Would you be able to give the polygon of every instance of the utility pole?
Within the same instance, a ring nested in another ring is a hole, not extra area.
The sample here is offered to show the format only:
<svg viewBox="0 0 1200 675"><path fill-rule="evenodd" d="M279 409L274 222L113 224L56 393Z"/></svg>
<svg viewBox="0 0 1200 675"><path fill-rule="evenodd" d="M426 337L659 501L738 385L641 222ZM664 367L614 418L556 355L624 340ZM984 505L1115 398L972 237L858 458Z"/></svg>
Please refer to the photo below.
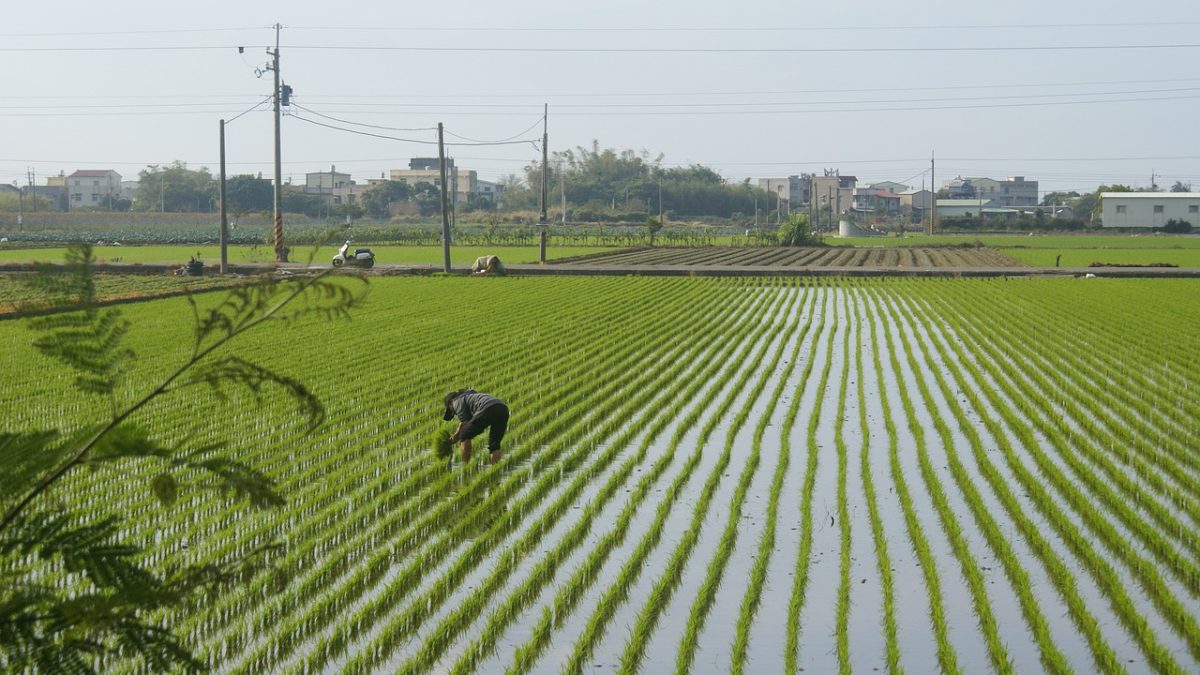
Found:
<svg viewBox="0 0 1200 675"><path fill-rule="evenodd" d="M280 57L279 38L282 24L276 23L275 27L276 37L274 50L267 49L267 53L273 57L272 63L268 67L273 73L274 150L274 182L273 199L274 237L273 241L276 257L276 262L288 262L288 253L283 243L282 182L281 157L281 102Z"/></svg>
<svg viewBox="0 0 1200 675"><path fill-rule="evenodd" d="M936 226L937 212L936 208L937 196L935 165L935 157L931 152L931 188L930 205L931 213L930 218L929 233L931 237L936 234Z"/></svg>
<svg viewBox="0 0 1200 675"><path fill-rule="evenodd" d="M831 185L827 190L827 204L829 209L828 222L828 231L832 233L833 223L834 202L833 189Z"/></svg>
<svg viewBox="0 0 1200 675"><path fill-rule="evenodd" d="M20 188L18 183L14 180L14 185L17 186L19 206L19 210L17 222L17 231L21 233L23 226L23 193Z"/></svg>
<svg viewBox="0 0 1200 675"><path fill-rule="evenodd" d="M548 158L548 104L544 104L542 152L542 169L539 218L540 227L539 250L539 263L546 264L547 232L547 198Z"/></svg>
<svg viewBox="0 0 1200 675"><path fill-rule="evenodd" d="M443 271L447 274L451 274L450 243L450 230L447 193L447 176L444 145L443 124L438 122L438 144L440 179L441 186L440 197L442 220L443 260L444 266Z"/></svg>
<svg viewBox="0 0 1200 675"><path fill-rule="evenodd" d="M561 225L565 228L567 222L566 217L566 209L567 211L565 192L565 179L562 167L561 159L557 164L557 169L559 174L560 180L561 216Z"/></svg>
<svg viewBox="0 0 1200 675"><path fill-rule="evenodd" d="M221 118L219 128L219 154L220 168L219 172L220 226L219 238L220 246L220 274L227 275L227 254L228 224L226 200L226 165L225 120Z"/></svg>

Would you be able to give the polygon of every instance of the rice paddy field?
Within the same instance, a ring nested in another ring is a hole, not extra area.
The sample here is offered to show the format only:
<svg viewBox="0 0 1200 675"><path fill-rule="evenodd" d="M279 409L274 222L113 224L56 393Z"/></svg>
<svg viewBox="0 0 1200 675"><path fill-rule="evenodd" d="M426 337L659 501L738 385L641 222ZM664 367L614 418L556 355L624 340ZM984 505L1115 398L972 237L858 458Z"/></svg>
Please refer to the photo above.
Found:
<svg viewBox="0 0 1200 675"><path fill-rule="evenodd" d="M476 279L392 277L373 280L367 304L349 322L305 322L264 328L239 350L312 385L329 410L327 426L308 434L283 403L236 396L219 403L202 391L159 401L136 420L165 439L227 439L236 455L277 479L289 503L279 510L245 515L210 495L185 492L173 507L160 508L138 480L107 481L76 474L57 493L61 499L97 499L126 515L125 534L150 544L155 565L214 559L273 539L284 543L276 568L186 614L164 617L218 673L883 672L1200 672L1200 312L1193 280L526 277ZM23 320L0 320L0 403L8 430L83 424L102 408L73 391L69 378L34 351ZM440 458L430 449L445 392L467 385L505 398L513 413L501 463ZM192 311L182 299L164 299L124 306L138 358L127 379L132 397L186 355ZM107 672L137 672L136 663L101 663Z"/></svg>
<svg viewBox="0 0 1200 675"><path fill-rule="evenodd" d="M919 234L910 234L904 237L827 239L827 243L838 246L889 247L958 244L978 242L1024 264L1042 267L1052 267L1057 263L1064 267L1086 267L1098 262L1122 265L1142 265L1167 264L1182 267L1200 267L1200 236L1155 234L1133 235L1107 233L1103 234L1070 234L946 235L926 236Z"/></svg>
<svg viewBox="0 0 1200 675"><path fill-rule="evenodd" d="M220 264L220 250L217 245L141 245L129 246L97 245L93 247L98 263L150 263L183 264L194 256L208 265ZM538 263L539 252L537 246L455 246L451 248L452 264L458 266L469 266L479 255L498 255L504 263ZM369 245L377 257L377 264L424 264L440 266L444 260L441 246ZM42 248L0 248L0 262L57 262L63 259L66 247ZM233 264L244 263L268 263L274 261L274 251L267 245L231 245L228 249L228 261ZM297 247L290 255L292 262L306 262L311 254L314 264L328 265L340 244L332 246L314 247ZM554 246L547 249L547 259L576 256L611 250L603 247L571 246Z"/></svg>

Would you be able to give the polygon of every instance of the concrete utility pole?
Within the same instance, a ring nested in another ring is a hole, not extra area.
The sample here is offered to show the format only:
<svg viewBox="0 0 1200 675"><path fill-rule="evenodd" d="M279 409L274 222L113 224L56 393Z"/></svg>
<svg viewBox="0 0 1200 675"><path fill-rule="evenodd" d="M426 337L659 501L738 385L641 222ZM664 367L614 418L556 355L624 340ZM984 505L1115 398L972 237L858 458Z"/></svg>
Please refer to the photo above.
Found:
<svg viewBox="0 0 1200 675"><path fill-rule="evenodd" d="M930 204L931 212L929 230L930 237L936 233L936 224L937 212L936 207L937 195L935 167L935 161L934 156L931 152L931 191Z"/></svg>
<svg viewBox="0 0 1200 675"><path fill-rule="evenodd" d="M18 192L19 210L17 222L17 230L18 232L22 231L23 221L23 194L17 181L14 181L14 186L16 186Z"/></svg>
<svg viewBox="0 0 1200 675"><path fill-rule="evenodd" d="M542 168L539 221L540 225L539 250L539 263L546 264L547 232L548 225L547 212L548 146L548 103L544 105L542 152Z"/></svg>
<svg viewBox="0 0 1200 675"><path fill-rule="evenodd" d="M219 128L219 158L220 164L219 177L220 223L219 239L220 245L220 274L225 275L227 271L227 254L228 224L226 200L226 165L225 120L221 118Z"/></svg>
<svg viewBox="0 0 1200 675"><path fill-rule="evenodd" d="M281 159L281 102L280 59L279 38L282 24L275 24L276 39L274 51L268 49L267 53L273 57L273 61L268 67L273 73L274 150L274 186L273 197L274 237L273 241L276 257L276 262L288 262L288 254L283 242L282 182Z"/></svg>
<svg viewBox="0 0 1200 675"><path fill-rule="evenodd" d="M440 201L442 217L442 230L444 273L451 274L450 243L450 227L448 210L447 187L447 175L443 135L443 124L438 122L438 142L439 164L441 188L440 193Z"/></svg>

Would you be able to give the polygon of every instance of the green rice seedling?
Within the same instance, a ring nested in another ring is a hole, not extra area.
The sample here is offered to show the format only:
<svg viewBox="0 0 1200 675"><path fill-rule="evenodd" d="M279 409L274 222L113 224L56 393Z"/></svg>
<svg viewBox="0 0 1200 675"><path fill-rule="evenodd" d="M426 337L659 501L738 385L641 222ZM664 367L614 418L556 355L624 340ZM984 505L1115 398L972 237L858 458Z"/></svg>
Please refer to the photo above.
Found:
<svg viewBox="0 0 1200 675"><path fill-rule="evenodd" d="M820 407L818 403L809 416L806 435L806 448L808 453L800 507L800 537L796 558L796 567L788 607L788 623L784 648L785 670L790 673L798 672L798 661L800 622L799 617L804 603L810 566L813 535L812 504L818 466L819 449L816 440L816 433L820 420ZM834 336L839 326L837 304L833 303L833 320L828 332L824 365L818 380L814 401L822 401L828 386L834 347ZM822 309L822 325L828 310ZM815 336L820 337L822 332L818 331Z"/></svg>
<svg viewBox="0 0 1200 675"><path fill-rule="evenodd" d="M553 600L553 609L543 612L533 629L533 637L515 651L513 664L508 670L509 674L527 672L548 641L556 621L562 621L574 607L586 589L595 579L612 548L623 539L636 510L646 497L648 492L671 462L683 437L699 418L701 413L719 391L719 387L711 387L706 397L684 415L681 407L684 401L692 401L705 383L698 380L676 400L673 415L682 419L669 443L667 452L656 462L654 468L643 477L617 518L614 526L594 548L593 553L562 587ZM699 454L694 454L681 473L668 489L659 507L657 523L663 518L691 471L698 462ZM626 589L639 569L626 566L621 572L625 581L617 584L617 588ZM633 557L641 559L658 538L642 539ZM609 616L618 602L610 594L601 605L601 611ZM737 361L716 358L713 365L720 363L723 367L734 368ZM728 334L735 339L729 344L737 345L745 336ZM588 625L598 627L603 623L594 619ZM713 372L713 379L725 379ZM456 663L456 672L463 672Z"/></svg>
<svg viewBox="0 0 1200 675"><path fill-rule="evenodd" d="M868 422L862 342L863 324L866 317L865 310L859 308L866 302L861 284L855 284L852 320L860 336L855 345L854 354L854 365L859 426L862 434L862 441L859 449L860 479L864 494L875 552L876 568L879 573L883 613L880 619L884 633L886 666L889 673L902 673L895 610L895 593L891 562L881 520L871 467L871 427Z"/></svg>
<svg viewBox="0 0 1200 675"><path fill-rule="evenodd" d="M453 449L453 443L451 440L453 433L453 425L440 425L434 431L432 435L432 448L435 455L439 458L444 459L451 456Z"/></svg>
<svg viewBox="0 0 1200 675"><path fill-rule="evenodd" d="M992 665L999 671L1006 672L1011 671L1011 663L1006 648L1000 640L995 617L987 597L984 579L968 548L959 523L955 516L931 462L924 432L918 421L914 403L906 388L900 387L899 392L900 401L916 444L918 465L928 493L957 559L972 598L972 605L979 620ZM901 370L892 330L884 332L889 354L892 371L899 374ZM911 356L911 348L907 340L902 340L901 344L912 367L913 376L919 388L924 387L924 381ZM928 413L936 424L940 418L935 409L928 409ZM898 323L892 323L899 330Z"/></svg>
<svg viewBox="0 0 1200 675"><path fill-rule="evenodd" d="M888 438L889 469L904 518L909 539L920 563L929 599L929 611L934 633L939 666L943 672L960 672L957 657L950 642L943 604L940 580L936 571L936 564L912 502L912 498L899 461L898 436L884 377L880 344L873 306L875 302L873 298L865 306L872 348L872 364L876 377L883 419Z"/></svg>
<svg viewBox="0 0 1200 675"><path fill-rule="evenodd" d="M731 656L731 672L737 674L744 673L752 621L766 580L768 564L774 548L779 502L783 484L790 463L791 447L790 437L798 415L800 402L809 383L819 344L815 338L810 342L806 362L797 388L792 394L792 400L780 425L779 456L775 473L772 480L765 527L758 546L750 576L749 586L741 604ZM812 324L810 320L795 341L795 345L788 361L789 365L781 381L785 382L794 368L800 348L809 335ZM760 442L770 415L762 416L756 436ZM816 335L820 334L824 326L823 319L816 329Z"/></svg>
<svg viewBox="0 0 1200 675"><path fill-rule="evenodd" d="M1179 626L1180 633L1193 644L1194 629L1187 628L1196 621L1165 588L1162 578L1152 563L1126 546L1125 539L1094 510L1094 502L1072 482L1064 478L1060 469L1049 460L1032 430L1037 413L1020 400L998 363L996 354L979 361L990 378L1013 403L1014 409L986 389L992 404L1002 411L1008 428L1020 439L1025 450L1034 460L1043 475L1035 476L1014 458L1009 458L1010 466L1026 491L1036 501L1060 536L1084 562L1100 589L1109 599L1114 611L1138 642L1149 660L1156 668L1177 673L1180 666L1158 640L1124 588L1110 562L1094 549L1097 537L1115 558L1122 561L1142 584L1153 602L1163 610L1164 618ZM1087 534L1060 512L1064 499L1093 534ZM1060 496L1051 496L1046 487L1047 483L1056 487ZM982 353L988 353L988 343L976 343ZM1061 439L1051 435L1052 445L1060 448ZM971 330L964 326L963 335L972 336Z"/></svg>
<svg viewBox="0 0 1200 675"><path fill-rule="evenodd" d="M699 634L702 629L736 542L744 501L759 464L762 448L762 441L768 422L772 417L792 371L804 336L808 333L809 323L800 312L796 321L803 321L799 338L795 336L796 325L792 324L784 334L774 358L731 426L726 438L726 452L730 451L736 434L761 396L769 375L777 366L789 343L793 344L788 364L772 392L753 434L750 454L730 500L729 515L715 554L708 567L705 579L692 605L677 655L676 673L687 673L691 668Z"/></svg>
<svg viewBox="0 0 1200 675"><path fill-rule="evenodd" d="M416 621L420 615L414 615L410 613L393 617L384 629L384 636L398 636L409 632L420 622ZM656 387L640 387L643 392L641 396L625 403L622 410L617 411L614 419L621 421L627 419L633 411L645 405L648 396ZM348 668L361 668L380 658L381 650L377 649L373 651L361 652L348 664ZM478 552L474 554L477 559L482 553L487 551L492 537L477 539L472 543L472 549ZM583 444L574 454L577 459L587 455L587 444ZM556 480L555 474L546 474L540 479L539 484ZM604 456L607 461L615 456L617 448L611 446ZM428 607L422 607L421 602L416 602L414 612L428 612ZM512 521L503 521L507 526L512 527ZM445 586L437 592L441 594L445 592ZM536 486L532 492L539 492ZM461 575L461 571L455 573Z"/></svg>
<svg viewBox="0 0 1200 675"><path fill-rule="evenodd" d="M786 350L786 338L773 350L768 349L785 327L782 323L772 329L757 355L755 367L746 371L743 377L739 379L739 391L756 371L767 353L772 350L773 356L767 369L759 375L745 402L729 425L722 452L702 489L693 508L693 517L670 556L663 572L650 591L650 597L639 612L630 637L621 658L622 668L628 670L640 662L646 643L679 582L683 569L700 534L712 497L729 462L735 436L745 423L754 402L762 393L770 374ZM722 557L719 553L713 560L697 597L698 604L691 613L681 653L690 652L688 634L693 644L704 614L718 583L717 573L723 565ZM718 551L724 550L726 559L734 538L727 534L718 545ZM743 495L750 481L746 478L739 487ZM784 334L789 336L796 328L792 323ZM686 668L686 664L677 664L677 669Z"/></svg>
<svg viewBox="0 0 1200 675"><path fill-rule="evenodd" d="M559 561L565 557L570 548L590 530L592 519L606 500L628 479L634 466L641 461L659 432L653 431L645 436L638 449L612 477L597 496L577 518L577 523L553 552L548 554L526 580L492 616L483 631L482 635L463 651L463 655L454 665L452 672L465 673L474 668L479 654L490 650L498 639L501 628L522 608L528 603L553 573ZM572 585L576 589L588 570L595 570L623 534L634 512L654 483L671 462L673 453L669 452L660 457L649 472L644 474L616 520L616 526L594 549L580 571L585 571L583 575L577 573L555 600L555 614L544 613L537 624L548 628L553 615L566 616L569 607L558 607L567 602L564 598L565 593L577 598L579 590L565 590ZM672 406L660 414L666 419L682 417L684 404L691 399L705 383L703 377L697 377L690 383L687 391L680 392L677 385L662 398ZM632 427L656 430L662 428L657 422L640 420ZM528 662L533 655L532 647L525 650L517 662ZM720 361L705 360L714 366ZM689 425L682 424L680 430L686 430ZM677 438L681 438L683 433L676 432ZM709 339L715 338L715 334L710 334Z"/></svg>
<svg viewBox="0 0 1200 675"><path fill-rule="evenodd" d="M1063 654L1054 644L1045 618L1032 591L1027 572L1022 568L1006 535L999 527L960 461L950 429L940 415L933 415L933 422L942 442L947 461L959 489L989 545L995 552L1018 597L1023 614L1040 649L1042 663L1050 672L1065 672L1071 670ZM982 452L982 443L973 427L966 419L953 393L949 388L941 372L935 367L930 367L930 371L942 394L942 399L959 421L960 431L966 435L970 443ZM929 410L936 409L933 396L915 358L910 341L904 339L904 350L925 407ZM923 363L934 364L932 356L918 330L913 329L913 338L921 352ZM897 314L904 318L912 319L897 299Z"/></svg>
<svg viewBox="0 0 1200 675"><path fill-rule="evenodd" d="M619 604L627 597L629 589L642 571L642 562L661 537L663 525L672 505L700 459L700 453L717 424L742 390L756 367L762 362L767 351L765 343L755 353L731 388L723 398L717 409L703 426L696 442L696 448L661 500L654 519L633 553L625 562L616 579L601 599L599 608L590 617L582 635L576 643L568 659L566 669L579 670ZM757 329L747 344L760 344L767 329L765 324ZM733 370L728 370L721 382L722 386L732 374Z"/></svg>
<svg viewBox="0 0 1200 675"><path fill-rule="evenodd" d="M1074 622L1088 641L1096 667L1101 672L1125 672L1125 666L1118 659L1111 646L1104 640L1095 617L1087 608L1079 593L1075 577L1049 544L1039 527L1021 508L1007 480L996 469L973 426L967 423L959 406L953 404L953 409L968 440L976 462L991 488L1033 551L1043 563L1048 576L1064 600ZM972 385L986 381L955 341L944 337L942 343L955 353L956 359L946 359L945 363L975 411L980 417L1005 456L1011 458L1014 452L1008 440ZM1031 594L1028 581L1021 581L1014 584L1022 596L1022 602L1027 602L1024 596ZM957 326L956 317L950 316L950 325ZM973 375L964 375L973 371Z"/></svg>

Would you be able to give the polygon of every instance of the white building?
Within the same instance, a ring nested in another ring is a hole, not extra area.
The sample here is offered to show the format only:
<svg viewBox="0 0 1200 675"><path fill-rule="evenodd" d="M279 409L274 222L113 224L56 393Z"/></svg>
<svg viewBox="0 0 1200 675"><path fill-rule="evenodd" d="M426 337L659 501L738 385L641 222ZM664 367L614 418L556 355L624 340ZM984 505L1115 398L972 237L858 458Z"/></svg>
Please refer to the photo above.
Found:
<svg viewBox="0 0 1200 675"><path fill-rule="evenodd" d="M351 180L350 174L337 172L335 166L331 166L330 172L312 172L304 174L306 178L303 193L317 196L327 205L356 204L357 197L356 183Z"/></svg>
<svg viewBox="0 0 1200 675"><path fill-rule="evenodd" d="M66 184L68 195L68 208L72 210L79 209L103 209L110 208L114 200L120 199L122 192L120 174L112 170L79 170L66 177Z"/></svg>
<svg viewBox="0 0 1200 675"><path fill-rule="evenodd" d="M1100 194L1101 200L1102 226L1118 228L1146 228L1161 227L1171 220L1188 222L1194 226L1200 225L1200 193L1138 192L1105 192Z"/></svg>

